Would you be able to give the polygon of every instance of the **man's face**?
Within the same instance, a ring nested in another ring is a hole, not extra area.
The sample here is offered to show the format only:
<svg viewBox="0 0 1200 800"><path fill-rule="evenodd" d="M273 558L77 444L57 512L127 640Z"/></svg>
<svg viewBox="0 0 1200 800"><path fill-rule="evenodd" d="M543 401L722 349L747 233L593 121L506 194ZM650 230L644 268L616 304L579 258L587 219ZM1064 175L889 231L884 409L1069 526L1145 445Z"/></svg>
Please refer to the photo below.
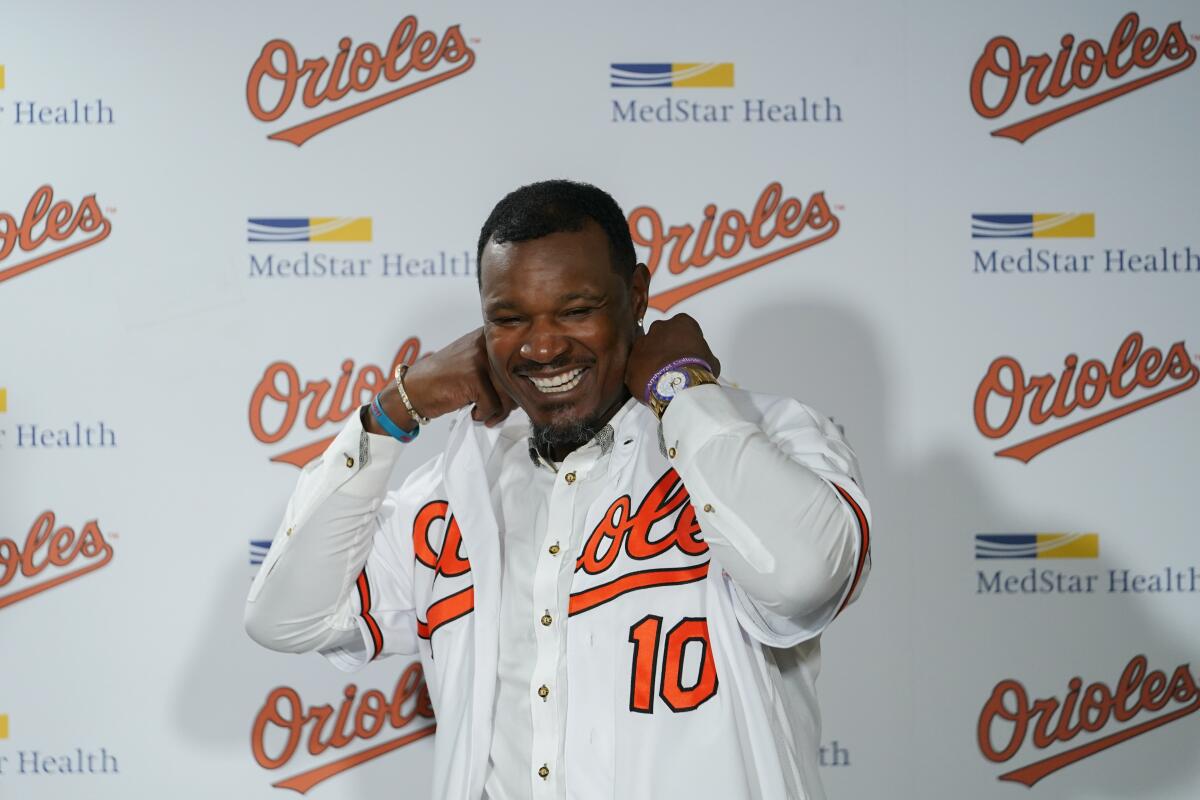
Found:
<svg viewBox="0 0 1200 800"><path fill-rule="evenodd" d="M486 344L493 371L500 385L529 416L535 429L550 430L551 438L576 446L583 443L570 433L603 424L626 398L625 369L637 323L646 309L648 273L640 264L631 283L612 268L608 239L599 225L590 221L581 231L556 233L532 240L502 244L488 243L481 258L481 298Z"/></svg>

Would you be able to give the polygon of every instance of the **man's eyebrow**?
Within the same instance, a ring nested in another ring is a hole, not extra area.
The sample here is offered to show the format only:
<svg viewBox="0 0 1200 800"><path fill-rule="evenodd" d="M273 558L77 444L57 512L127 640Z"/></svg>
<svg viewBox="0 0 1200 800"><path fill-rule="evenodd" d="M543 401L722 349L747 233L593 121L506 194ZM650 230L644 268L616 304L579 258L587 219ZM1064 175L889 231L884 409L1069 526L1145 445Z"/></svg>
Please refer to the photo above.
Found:
<svg viewBox="0 0 1200 800"><path fill-rule="evenodd" d="M565 294L560 297L560 302L569 302L575 300L581 300L593 302L601 302L607 299L606 295L602 293L597 293L583 290L571 292Z"/></svg>
<svg viewBox="0 0 1200 800"><path fill-rule="evenodd" d="M516 307L514 303L508 299L500 298L501 299L491 300L486 302L484 307L485 313L491 314L502 310L513 309Z"/></svg>
<svg viewBox="0 0 1200 800"><path fill-rule="evenodd" d="M576 290L560 295L558 302L562 304L581 300L586 302L601 303L607 302L608 298L606 294L584 290ZM505 310L514 310L518 308L518 304L507 298L497 298L484 303L484 313L493 314Z"/></svg>

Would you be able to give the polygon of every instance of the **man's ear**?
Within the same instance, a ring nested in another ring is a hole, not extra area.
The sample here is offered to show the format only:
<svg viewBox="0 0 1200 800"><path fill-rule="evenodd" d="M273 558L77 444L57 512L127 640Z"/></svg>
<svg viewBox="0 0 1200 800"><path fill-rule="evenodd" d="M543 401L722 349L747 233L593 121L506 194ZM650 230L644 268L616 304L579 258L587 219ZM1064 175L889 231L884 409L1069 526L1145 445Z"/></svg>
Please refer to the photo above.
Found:
<svg viewBox="0 0 1200 800"><path fill-rule="evenodd" d="M639 263L635 267L630 282L630 298L635 321L639 321L644 317L648 307L650 272L644 264Z"/></svg>

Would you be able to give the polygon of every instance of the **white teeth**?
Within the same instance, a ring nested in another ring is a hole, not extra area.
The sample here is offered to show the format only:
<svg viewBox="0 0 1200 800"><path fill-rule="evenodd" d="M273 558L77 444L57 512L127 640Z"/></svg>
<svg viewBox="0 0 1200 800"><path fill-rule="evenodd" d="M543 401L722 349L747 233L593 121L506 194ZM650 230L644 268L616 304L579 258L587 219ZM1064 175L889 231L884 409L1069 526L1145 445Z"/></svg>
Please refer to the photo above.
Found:
<svg viewBox="0 0 1200 800"><path fill-rule="evenodd" d="M569 391L579 384L585 369L578 368L551 378L539 378L528 376L530 380L538 390L544 393L559 393Z"/></svg>

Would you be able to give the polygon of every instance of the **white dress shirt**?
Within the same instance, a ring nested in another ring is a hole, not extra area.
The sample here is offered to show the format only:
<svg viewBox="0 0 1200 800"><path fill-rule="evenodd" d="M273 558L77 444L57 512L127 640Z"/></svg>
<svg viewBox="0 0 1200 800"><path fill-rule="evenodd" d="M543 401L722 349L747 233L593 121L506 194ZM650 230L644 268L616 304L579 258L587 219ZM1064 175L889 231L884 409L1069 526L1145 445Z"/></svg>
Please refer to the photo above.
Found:
<svg viewBox="0 0 1200 800"><path fill-rule="evenodd" d="M487 800L524 800L536 797L566 797L563 773L567 669L568 606L574 569L585 525L585 513L603 490L615 430L628 403L595 439L571 453L558 466L534 454L527 442L515 441L502 453L503 464L496 488L503 518L500 639L496 711L486 792ZM571 485L556 477L570 473L576 475ZM545 765L550 777L542 781L537 772ZM546 615L552 620L550 625L541 624Z"/></svg>
<svg viewBox="0 0 1200 800"><path fill-rule="evenodd" d="M869 565L866 539L869 518L852 455L832 424L792 401L763 398L716 386L699 386L679 394L658 425L650 411L631 398L598 436L556 465L532 457L522 414L478 446L498 535L498 614L486 763L476 778L449 776L434 785L454 797L451 786L494 800L583 797L603 773L586 775L591 761L612 761L616 742L577 741L594 709L587 706L598 687L615 682L602 658L632 644L628 608L610 632L599 613L574 616L579 598L636 576L642 563L629 561L622 579L584 588L592 577L580 571L581 547L623 486L626 506L636 511L651 480L634 476L647 462L654 478L661 464L676 471L694 506L671 513L678 531L693 510L716 572L695 559L661 571L704 569L706 583L716 579L720 601L703 599L723 681L717 693L746 689L726 682L761 682L739 671L767 668L763 712L741 699L720 719L780 715L748 727L790 725L794 741L768 743L782 748L781 777L751 775L758 762L730 771L728 790L709 777L704 785L730 796L756 796L766 786L784 786L790 796L821 797L815 766L817 635L858 592ZM341 668L353 668L384 652L422 652L428 673L445 668L443 649L461 640L437 630L432 613L438 592L474 593L474 618L483 614L485 540L472 543L465 524L461 536L475 582L462 590L448 577L434 573L427 601L418 599L421 568L410 576L412 554L380 550L379 539L394 527L403 543L412 512L385 508L386 476L404 449L390 438L367 434L354 419L330 450L358 442L360 475L323 476L320 490L302 483L251 593L246 622L252 636L272 648L291 651L319 649ZM436 497L461 478L451 451L474 448L453 438L446 455L414 472L395 505L416 509L421 492ZM665 586L618 595L621 602L660 611L678 589ZM685 646L678 669L692 675L711 654L706 633L704 649ZM351 589L371 575L374 616ZM730 742L716 751L738 760L737 743L760 733L727 732ZM448 688L431 677L430 684L441 726ZM365 512L384 515L376 525L345 524ZM750 639L729 638L728 621L735 618ZM651 696L666 732L674 718ZM654 528L653 542L665 541L669 519ZM481 632L460 642L478 655ZM313 476L341 465L327 455ZM729 657L741 646L750 648L751 661ZM620 719L598 729L620 737ZM624 649L615 660L628 668ZM805 641L815 646L787 652ZM601 717L611 712L601 697ZM630 725L646 725L635 713ZM604 613L620 611L615 601ZM650 430L658 441L643 441Z"/></svg>

